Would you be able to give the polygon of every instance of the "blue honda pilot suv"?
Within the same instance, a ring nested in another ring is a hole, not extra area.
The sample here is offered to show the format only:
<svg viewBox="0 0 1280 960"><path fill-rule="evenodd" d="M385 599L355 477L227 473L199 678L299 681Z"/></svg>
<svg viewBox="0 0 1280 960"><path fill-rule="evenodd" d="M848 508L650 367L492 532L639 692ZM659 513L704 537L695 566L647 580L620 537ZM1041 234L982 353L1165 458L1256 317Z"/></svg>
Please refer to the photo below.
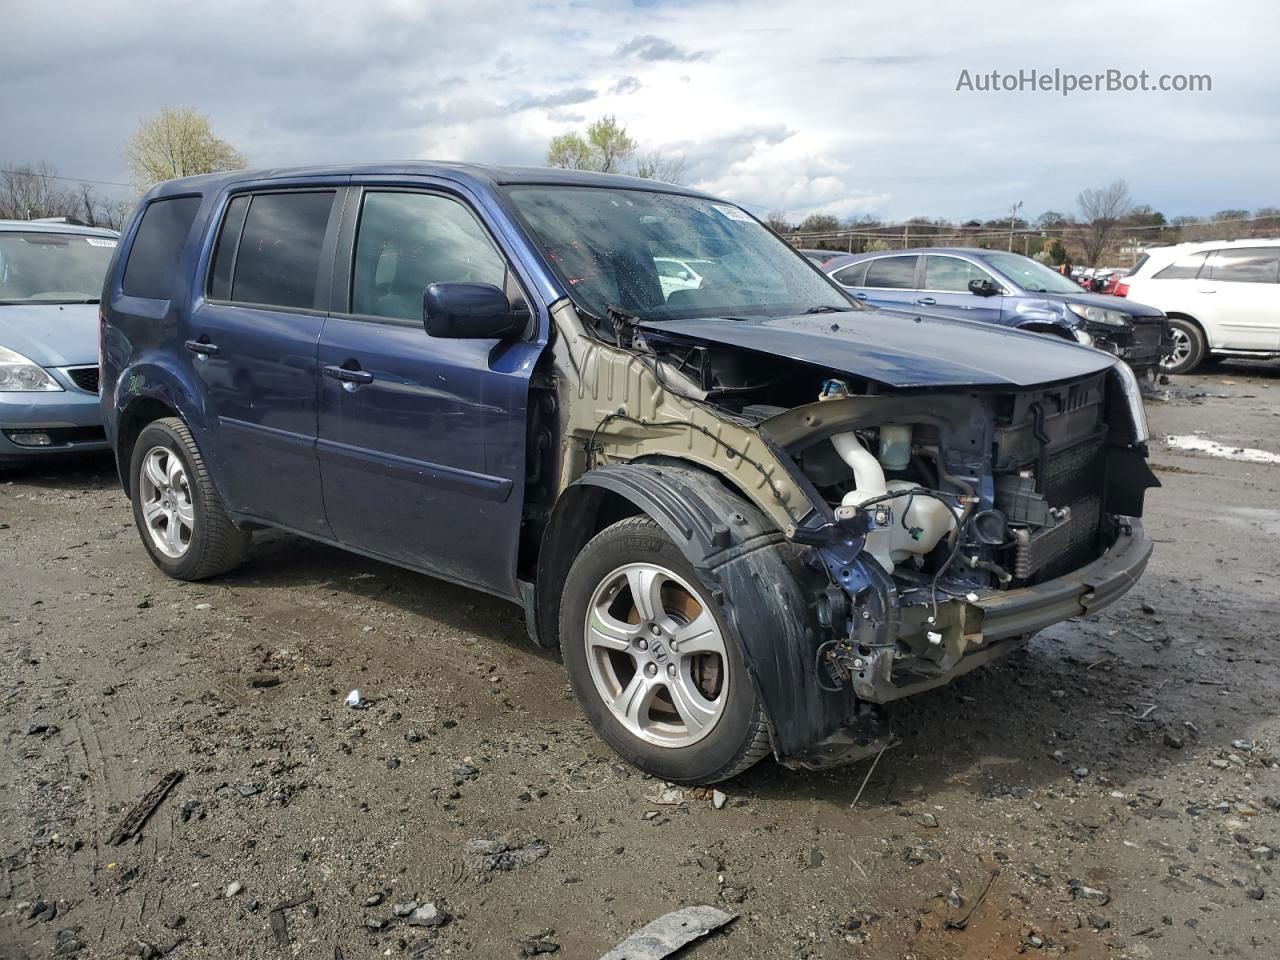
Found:
<svg viewBox="0 0 1280 960"><path fill-rule="evenodd" d="M143 197L117 248L102 297L102 400L105 422L145 550L164 573L187 581L228 573L248 556L253 531L274 527L491 593L522 606L533 642L560 649L573 689L594 729L626 760L666 780L697 784L728 778L770 752L787 765L819 768L874 753L891 735L889 702L942 684L1015 648L1042 627L1113 603L1138 580L1152 550L1140 523L1146 489L1157 484L1146 463L1147 428L1137 382L1129 367L1098 351L1013 330L863 307L744 209L691 190L629 178L579 172L410 163L228 173L162 183ZM696 277L664 286L661 266L696 262Z"/></svg>

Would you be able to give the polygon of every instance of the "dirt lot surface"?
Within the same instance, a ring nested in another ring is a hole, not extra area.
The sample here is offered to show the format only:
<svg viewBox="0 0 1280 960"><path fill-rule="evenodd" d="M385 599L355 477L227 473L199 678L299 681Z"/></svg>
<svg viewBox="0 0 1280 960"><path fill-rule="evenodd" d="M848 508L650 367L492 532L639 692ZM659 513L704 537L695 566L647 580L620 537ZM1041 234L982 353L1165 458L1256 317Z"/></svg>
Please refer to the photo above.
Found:
<svg viewBox="0 0 1280 960"><path fill-rule="evenodd" d="M721 906L739 919L681 954L698 958L1001 958L1017 953L1104 957L1280 956L1280 699L1280 466L1178 452L1157 438L1151 456L1164 486L1149 496L1147 530L1159 542L1149 572L1133 594L1102 614L1047 630L1023 653L892 709L902 744L880 758L827 774L790 772L769 761L722 787L727 801L677 791L626 768L591 734L572 700L558 659L530 647L517 608L478 594L280 534L258 535L250 562L231 576L196 586L165 580L144 556L109 462L37 467L0 477L0 957L515 957L558 948L558 956L593 959L659 914L694 903ZM1225 366L1183 379L1149 408L1154 436L1203 434L1226 444L1280 452L1280 366ZM171 770L184 774L132 840L110 842L129 810ZM354 687L370 704L359 711L342 705Z"/></svg>

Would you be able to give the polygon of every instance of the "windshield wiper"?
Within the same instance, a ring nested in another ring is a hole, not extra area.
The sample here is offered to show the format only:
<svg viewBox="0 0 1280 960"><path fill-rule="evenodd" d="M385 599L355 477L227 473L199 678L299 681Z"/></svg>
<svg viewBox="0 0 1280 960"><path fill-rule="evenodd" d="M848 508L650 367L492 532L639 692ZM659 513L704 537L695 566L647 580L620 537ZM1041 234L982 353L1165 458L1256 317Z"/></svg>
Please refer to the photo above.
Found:
<svg viewBox="0 0 1280 960"><path fill-rule="evenodd" d="M845 308L828 305L822 305L809 308L803 311L804 315L837 312L852 312L854 308L850 307Z"/></svg>

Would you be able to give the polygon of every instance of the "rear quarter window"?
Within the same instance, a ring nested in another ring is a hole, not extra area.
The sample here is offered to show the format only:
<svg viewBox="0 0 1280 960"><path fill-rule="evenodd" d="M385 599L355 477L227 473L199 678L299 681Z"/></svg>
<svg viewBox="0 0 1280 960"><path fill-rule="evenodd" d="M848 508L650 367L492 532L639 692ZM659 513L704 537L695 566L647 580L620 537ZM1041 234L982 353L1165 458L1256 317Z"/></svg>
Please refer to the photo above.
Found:
<svg viewBox="0 0 1280 960"><path fill-rule="evenodd" d="M1195 279L1199 273L1207 255L1204 251L1184 256L1173 263L1156 272L1153 276L1154 279L1172 280L1177 279Z"/></svg>
<svg viewBox="0 0 1280 960"><path fill-rule="evenodd" d="M173 285L173 277L188 234L201 202L200 196L185 196L152 201L144 212L129 253L122 282L123 293L128 296L152 299L168 299Z"/></svg>

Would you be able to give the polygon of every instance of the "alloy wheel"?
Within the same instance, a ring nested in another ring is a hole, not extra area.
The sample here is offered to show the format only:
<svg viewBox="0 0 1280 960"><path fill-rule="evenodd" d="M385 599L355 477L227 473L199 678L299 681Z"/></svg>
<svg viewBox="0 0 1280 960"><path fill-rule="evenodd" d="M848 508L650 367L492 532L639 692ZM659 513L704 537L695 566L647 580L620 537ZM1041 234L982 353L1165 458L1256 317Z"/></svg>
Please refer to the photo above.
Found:
<svg viewBox="0 0 1280 960"><path fill-rule="evenodd" d="M182 460L169 447L155 446L148 451L143 460L139 478L139 494L143 518L153 545L165 556L176 559L183 557L189 548L195 527L195 518L190 485Z"/></svg>
<svg viewBox="0 0 1280 960"><path fill-rule="evenodd" d="M588 666L598 694L618 722L631 733L649 743L667 748L686 747L708 736L724 712L730 680L725 640L718 621L699 599L692 587L673 571L652 563L631 563L614 570L597 585L588 606L585 629Z"/></svg>

